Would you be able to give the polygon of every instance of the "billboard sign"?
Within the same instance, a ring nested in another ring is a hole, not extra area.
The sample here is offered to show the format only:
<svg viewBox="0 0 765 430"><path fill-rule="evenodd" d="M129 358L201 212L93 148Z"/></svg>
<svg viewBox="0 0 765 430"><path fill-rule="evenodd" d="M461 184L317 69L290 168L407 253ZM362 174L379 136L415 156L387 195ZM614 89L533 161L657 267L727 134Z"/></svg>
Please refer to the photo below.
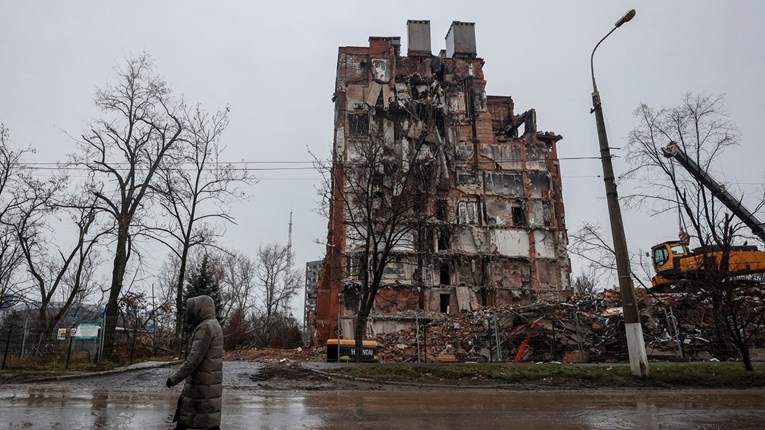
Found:
<svg viewBox="0 0 765 430"><path fill-rule="evenodd" d="M97 339L100 327L99 323L81 323L77 325L76 334L75 332L74 336L76 340L93 340Z"/></svg>

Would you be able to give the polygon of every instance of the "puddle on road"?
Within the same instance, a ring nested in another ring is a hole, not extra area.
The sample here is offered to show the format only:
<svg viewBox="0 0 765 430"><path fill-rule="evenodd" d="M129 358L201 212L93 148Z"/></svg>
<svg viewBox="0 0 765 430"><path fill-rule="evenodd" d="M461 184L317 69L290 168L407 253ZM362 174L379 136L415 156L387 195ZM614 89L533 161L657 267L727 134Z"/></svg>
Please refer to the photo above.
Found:
<svg viewBox="0 0 765 430"><path fill-rule="evenodd" d="M595 392L517 392L484 390L420 391L360 391L316 392L264 391L253 389L227 389L224 394L223 429L282 428L333 429L340 428L445 429L484 428L564 429L762 428L765 421L765 390L623 391ZM11 387L0 390L0 414L6 424L3 428L98 429L173 428L170 422L179 390L151 389L144 391L121 391L104 387L69 389L65 386L32 385Z"/></svg>
<svg viewBox="0 0 765 430"><path fill-rule="evenodd" d="M446 392L379 392L359 396L354 393L329 393L325 396L308 398L306 404L314 411L333 411L324 415L326 422L364 424L369 428L394 428L419 429L442 428L453 429L472 428L575 429L655 429L663 428L682 429L714 428L761 429L765 423L765 391L703 391L683 392L671 391L551 392L531 392L477 391L466 390Z"/></svg>

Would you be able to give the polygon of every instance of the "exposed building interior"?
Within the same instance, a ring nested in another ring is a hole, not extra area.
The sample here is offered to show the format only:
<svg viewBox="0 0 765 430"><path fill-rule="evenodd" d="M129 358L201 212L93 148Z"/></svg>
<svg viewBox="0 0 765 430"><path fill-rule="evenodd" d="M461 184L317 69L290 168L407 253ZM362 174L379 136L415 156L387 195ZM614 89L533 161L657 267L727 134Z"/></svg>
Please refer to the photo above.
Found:
<svg viewBox="0 0 765 430"><path fill-rule="evenodd" d="M477 56L475 24L453 21L445 39L445 49L431 53L430 21L407 21L408 49L403 56L399 37L369 37L369 47L339 47L335 93L335 128L327 248L316 291L315 330L320 343L329 338L352 338L358 286L365 281L359 258L372 258L362 239L366 230L358 225L363 219L356 210L367 205L379 217L392 217L394 204L409 203L394 234L388 240L393 241L368 324L369 335L397 330L419 319L489 307L559 299L570 291L570 273L560 171L556 146L562 135L538 131L535 109L516 111L512 97L487 95L482 59ZM368 198L348 197L360 187L359 177L365 175L359 166L371 166ZM370 160L371 148L379 148L380 159Z"/></svg>

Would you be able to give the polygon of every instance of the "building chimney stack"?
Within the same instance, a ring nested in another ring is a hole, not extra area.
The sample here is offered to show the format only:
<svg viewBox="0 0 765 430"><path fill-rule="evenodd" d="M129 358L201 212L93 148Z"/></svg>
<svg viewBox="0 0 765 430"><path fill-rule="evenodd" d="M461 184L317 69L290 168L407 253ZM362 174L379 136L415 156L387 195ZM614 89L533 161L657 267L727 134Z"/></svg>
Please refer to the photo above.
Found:
<svg viewBox="0 0 765 430"><path fill-rule="evenodd" d="M459 57L475 57L477 54L475 32L475 24L467 22L453 21L453 22L446 36L446 53L448 58Z"/></svg>
<svg viewBox="0 0 765 430"><path fill-rule="evenodd" d="M432 55L431 51L430 20L407 20L408 38L408 56L424 56L429 57Z"/></svg>

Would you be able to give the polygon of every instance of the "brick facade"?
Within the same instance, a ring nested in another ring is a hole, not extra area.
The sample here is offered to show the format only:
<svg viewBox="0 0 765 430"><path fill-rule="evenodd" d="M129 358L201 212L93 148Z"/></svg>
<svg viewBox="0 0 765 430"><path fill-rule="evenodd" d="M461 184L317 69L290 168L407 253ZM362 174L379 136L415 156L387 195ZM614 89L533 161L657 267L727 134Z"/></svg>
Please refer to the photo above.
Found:
<svg viewBox="0 0 765 430"><path fill-rule="evenodd" d="M335 94L335 136L334 141L335 167L354 159L353 147L377 132L395 154L408 154L417 143L419 161L433 167L434 182L422 209L432 215L424 227L417 230L411 247L397 247L395 260L389 264L372 313L372 319L410 321L413 314L423 316L544 299L556 299L569 292L570 269L559 163L556 148L561 135L537 131L535 110L531 109L518 113L510 96L487 96L483 70L484 60L474 54L475 42L467 32L451 58L419 52L401 56L399 37L370 37L368 47L343 47L339 48ZM347 210L337 197L347 184L343 168L334 169L326 254L318 285L315 321L319 342L335 337L352 337L352 331L342 326L341 321L351 321L355 311L347 289L357 280L350 260L355 252L349 232ZM455 23L452 28L472 30L472 23ZM416 21L417 31L430 28L426 21ZM394 325L376 325L371 331L388 330Z"/></svg>

